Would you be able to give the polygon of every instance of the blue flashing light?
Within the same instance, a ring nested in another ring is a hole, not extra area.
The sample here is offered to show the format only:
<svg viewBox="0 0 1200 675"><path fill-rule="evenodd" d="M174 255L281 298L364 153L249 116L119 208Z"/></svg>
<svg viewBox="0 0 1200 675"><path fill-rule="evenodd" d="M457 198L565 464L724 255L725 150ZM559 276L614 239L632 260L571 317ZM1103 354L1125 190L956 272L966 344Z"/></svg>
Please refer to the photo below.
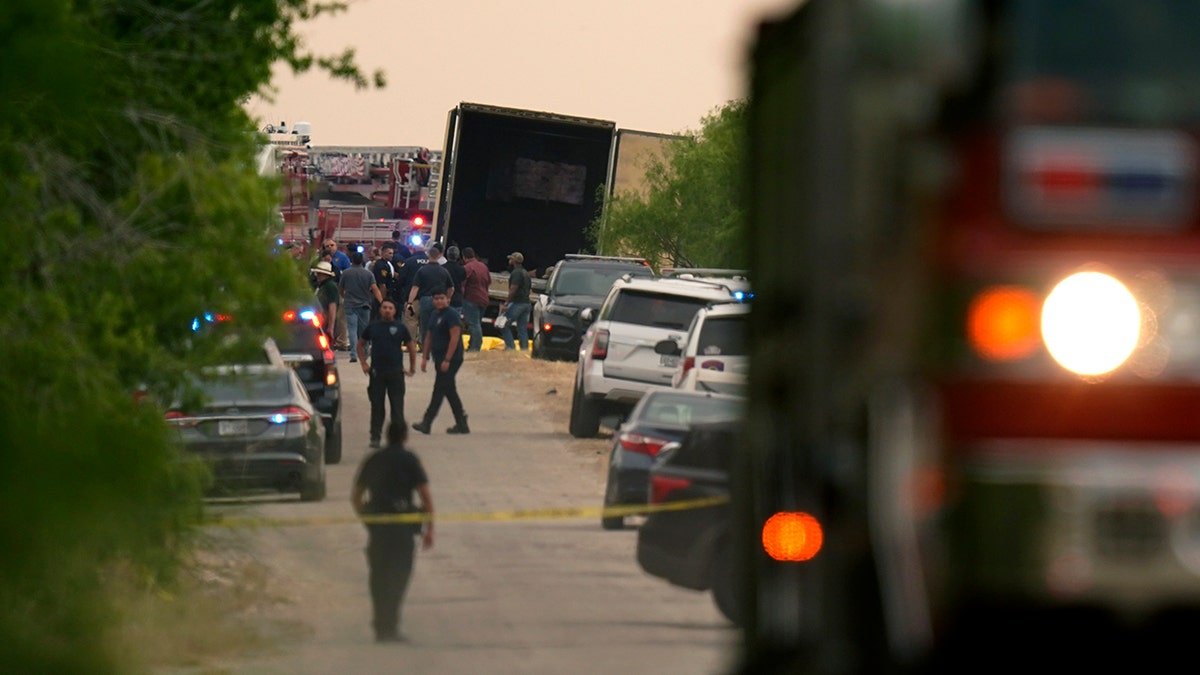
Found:
<svg viewBox="0 0 1200 675"><path fill-rule="evenodd" d="M733 293L734 299L739 302L748 302L754 298L754 292L742 291L738 290Z"/></svg>
<svg viewBox="0 0 1200 675"><path fill-rule="evenodd" d="M413 234L410 238L410 243L414 246L420 246L424 243L422 237L418 234Z"/></svg>
<svg viewBox="0 0 1200 675"><path fill-rule="evenodd" d="M193 332L198 332L201 326L199 317L195 317L191 325Z"/></svg>
<svg viewBox="0 0 1200 675"><path fill-rule="evenodd" d="M299 316L306 321L312 321L316 315L313 310L302 310Z"/></svg>
<svg viewBox="0 0 1200 675"><path fill-rule="evenodd" d="M276 413L269 418L269 422L276 424L282 424L287 422L287 416L281 413Z"/></svg>

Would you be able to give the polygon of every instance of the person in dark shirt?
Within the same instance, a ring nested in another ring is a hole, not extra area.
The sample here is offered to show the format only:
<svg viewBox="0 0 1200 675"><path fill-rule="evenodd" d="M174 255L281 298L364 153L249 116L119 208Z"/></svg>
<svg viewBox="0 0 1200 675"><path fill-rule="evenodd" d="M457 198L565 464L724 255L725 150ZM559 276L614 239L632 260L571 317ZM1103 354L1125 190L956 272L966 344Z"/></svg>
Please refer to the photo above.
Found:
<svg viewBox="0 0 1200 675"><path fill-rule="evenodd" d="M402 421L393 420L388 427L387 446L368 455L363 461L354 480L351 496L353 508L363 518L368 534L367 554L375 636L378 642L404 641L399 630L401 606L411 578L415 553L415 536L422 531L422 549L429 550L434 543L433 506L428 477L418 456L406 447L407 427ZM423 523L387 522L390 516L405 514L419 514ZM414 491L420 498L419 505L415 504Z"/></svg>
<svg viewBox="0 0 1200 675"><path fill-rule="evenodd" d="M511 268L509 278L509 289L506 302L501 306L500 311L507 319L507 326L501 331L506 350L520 349L525 350L528 345L528 323L532 307L530 297L532 279L529 273L523 266L523 255L519 252L513 252L507 257ZM513 343L515 333L517 344Z"/></svg>
<svg viewBox="0 0 1200 675"><path fill-rule="evenodd" d="M427 254L428 261L418 269L412 280L407 300L410 306L416 307L418 314L417 334L418 343L422 341L427 330L427 325L434 311L432 293L435 288L451 289L453 282L451 275L445 268L441 244L435 243L429 247Z"/></svg>
<svg viewBox="0 0 1200 675"><path fill-rule="evenodd" d="M453 284L453 292L450 297L450 306L461 314L464 300L463 293L463 287L466 277L466 270L462 261L459 246L449 246L445 253L446 262L444 267L450 274Z"/></svg>
<svg viewBox="0 0 1200 675"><path fill-rule="evenodd" d="M455 425L447 429L448 434L465 434L470 433L465 412L456 387L456 375L463 362L462 335L462 323L460 315L449 306L449 297L447 288L435 288L432 295L435 311L426 330L425 343L429 348L422 351L421 371L425 373L431 354L435 363L435 379L431 400L421 422L413 423L412 428L429 435L432 423L440 409L443 399L448 401L456 421Z"/></svg>
<svg viewBox="0 0 1200 675"><path fill-rule="evenodd" d="M406 385L404 378L415 374L415 346L406 325L396 319L396 304L390 299L384 299L380 306L380 317L364 330L357 344L357 356L362 365L363 372L369 376L368 393L371 408L370 423L370 446L378 448L385 415L384 402L385 395L390 403L390 420L405 423L403 408ZM409 369L403 368L404 348L408 350ZM366 344L371 345L371 360L367 361Z"/></svg>
<svg viewBox="0 0 1200 675"><path fill-rule="evenodd" d="M309 271L318 279L315 293L322 312L322 329L333 345L334 332L340 299L340 292L338 284L335 280L335 268L327 261L323 260Z"/></svg>

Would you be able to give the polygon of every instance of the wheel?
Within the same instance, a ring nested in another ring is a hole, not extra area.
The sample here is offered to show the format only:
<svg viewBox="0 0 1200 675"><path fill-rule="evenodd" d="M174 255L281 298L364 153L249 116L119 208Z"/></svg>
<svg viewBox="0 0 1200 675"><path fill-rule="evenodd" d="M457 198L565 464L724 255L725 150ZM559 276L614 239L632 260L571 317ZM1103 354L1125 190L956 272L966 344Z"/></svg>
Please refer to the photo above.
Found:
<svg viewBox="0 0 1200 675"><path fill-rule="evenodd" d="M306 502L322 501L326 496L326 483L323 477L316 481L302 483L300 491L300 500Z"/></svg>
<svg viewBox="0 0 1200 675"><path fill-rule="evenodd" d="M618 506L619 483L614 469L610 468L608 474L604 502L605 509L614 506ZM603 529L608 530L618 530L624 528L625 520L624 516L612 516L602 515L601 522Z"/></svg>
<svg viewBox="0 0 1200 675"><path fill-rule="evenodd" d="M736 576L733 563L734 552L731 547L727 538L718 543L714 551L714 557L710 587L714 602L718 610L729 620L734 624L740 626L741 622L740 600L737 593Z"/></svg>
<svg viewBox="0 0 1200 675"><path fill-rule="evenodd" d="M569 423L569 430L572 436L578 438L594 437L599 432L599 406L593 402L589 402L582 392L580 386L576 385L573 392L572 405Z"/></svg>
<svg viewBox="0 0 1200 675"><path fill-rule="evenodd" d="M544 333L539 330L534 336L532 342L531 357L534 358L550 360L546 354L544 342Z"/></svg>
<svg viewBox="0 0 1200 675"><path fill-rule="evenodd" d="M342 425L340 417L327 432L324 453L324 459L326 464L335 464L339 463L342 457Z"/></svg>

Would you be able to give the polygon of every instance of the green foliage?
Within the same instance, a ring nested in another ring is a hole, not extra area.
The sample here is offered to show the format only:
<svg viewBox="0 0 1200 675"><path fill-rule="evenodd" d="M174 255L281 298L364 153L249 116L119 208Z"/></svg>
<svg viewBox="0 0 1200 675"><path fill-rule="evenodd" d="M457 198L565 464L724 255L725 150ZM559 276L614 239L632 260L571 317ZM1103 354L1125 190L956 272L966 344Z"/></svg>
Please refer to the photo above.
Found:
<svg viewBox="0 0 1200 675"><path fill-rule="evenodd" d="M0 548L0 636L5 671L99 673L121 670L103 629L112 617L102 571L115 564L132 565L154 583L169 581L199 516L205 472L180 456L155 402L200 364L244 358L270 333L280 334L282 309L312 297L290 257L271 251L269 231L278 211L278 184L255 175L256 133L239 101L267 87L272 63L283 59L300 70L315 65L357 83L367 82L348 54L319 58L305 52L293 28L300 21L341 5L300 0L216 0L196 4L156 0L6 0L0 7L0 46L7 60L0 72L0 199L7 245L0 251L0 359ZM240 340L233 342L193 334L191 320L206 310L232 314ZM144 388L152 395L138 403L133 392Z"/></svg>
<svg viewBox="0 0 1200 675"><path fill-rule="evenodd" d="M665 145L662 159L652 157L645 162L647 194L618 194L610 199L605 214L593 224L589 234L597 249L607 254L642 256L659 266L744 268L747 263L748 249L745 239L745 207L743 202L746 170L746 101L738 100L723 106L704 118L701 130L687 134L678 142Z"/></svg>

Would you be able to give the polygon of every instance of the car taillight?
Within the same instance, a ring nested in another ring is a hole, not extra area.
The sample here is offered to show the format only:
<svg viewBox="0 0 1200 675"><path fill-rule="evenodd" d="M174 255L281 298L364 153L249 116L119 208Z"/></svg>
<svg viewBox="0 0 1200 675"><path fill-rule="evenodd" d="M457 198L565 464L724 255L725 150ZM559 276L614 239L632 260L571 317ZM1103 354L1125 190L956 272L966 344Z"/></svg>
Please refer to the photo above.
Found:
<svg viewBox="0 0 1200 675"><path fill-rule="evenodd" d="M326 373L325 380L326 386L334 386L338 381L338 377L337 373L335 369L329 368Z"/></svg>
<svg viewBox="0 0 1200 675"><path fill-rule="evenodd" d="M597 333L592 346L591 355L594 360L602 360L606 358L609 344L609 331L600 329Z"/></svg>
<svg viewBox="0 0 1200 675"><path fill-rule="evenodd" d="M623 449L627 451L651 456L655 456L669 440L628 432L618 435L618 442Z"/></svg>
<svg viewBox="0 0 1200 675"><path fill-rule="evenodd" d="M652 474L650 482L650 504L663 504L672 493L685 489L691 486L691 481L683 478L667 477Z"/></svg>
<svg viewBox="0 0 1200 675"><path fill-rule="evenodd" d="M306 422L312 417L308 412L301 408L293 406L289 406L269 416L269 422L276 424L282 424L290 422Z"/></svg>
<svg viewBox="0 0 1200 675"><path fill-rule="evenodd" d="M680 376L686 376L689 371L695 366L695 357L687 357L681 360L681 367Z"/></svg>
<svg viewBox="0 0 1200 675"><path fill-rule="evenodd" d="M318 336L318 341L319 347L323 350L329 350L330 344L328 337L323 331Z"/></svg>
<svg viewBox="0 0 1200 675"><path fill-rule="evenodd" d="M548 323L544 323L542 326L542 331L545 332L550 332L552 329L552 324Z"/></svg>
<svg viewBox="0 0 1200 675"><path fill-rule="evenodd" d="M186 426L194 426L199 422L196 418L187 416L178 411L173 410L165 413L164 418L167 423L173 426L181 427Z"/></svg>

